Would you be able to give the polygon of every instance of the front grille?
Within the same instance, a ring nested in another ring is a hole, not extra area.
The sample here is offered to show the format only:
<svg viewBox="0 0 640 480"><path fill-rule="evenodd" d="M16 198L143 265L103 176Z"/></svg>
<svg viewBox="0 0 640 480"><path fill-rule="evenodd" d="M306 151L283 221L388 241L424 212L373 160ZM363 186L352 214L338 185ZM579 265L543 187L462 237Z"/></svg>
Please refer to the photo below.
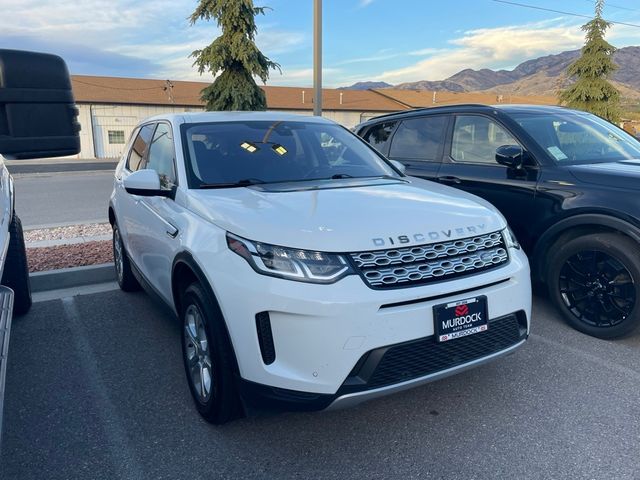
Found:
<svg viewBox="0 0 640 480"><path fill-rule="evenodd" d="M526 318L523 312L513 314L490 321L488 331L440 343L433 336L371 351L360 360L345 382L345 388L356 387L359 391L368 390L398 383L440 372L479 359L506 349L514 345L526 337Z"/></svg>
<svg viewBox="0 0 640 480"><path fill-rule="evenodd" d="M353 253L351 257L367 284L373 288L388 288L419 285L435 281L439 281L490 269L500 266L508 261L507 250L500 232L494 232L488 234L456 240L419 246Z"/></svg>

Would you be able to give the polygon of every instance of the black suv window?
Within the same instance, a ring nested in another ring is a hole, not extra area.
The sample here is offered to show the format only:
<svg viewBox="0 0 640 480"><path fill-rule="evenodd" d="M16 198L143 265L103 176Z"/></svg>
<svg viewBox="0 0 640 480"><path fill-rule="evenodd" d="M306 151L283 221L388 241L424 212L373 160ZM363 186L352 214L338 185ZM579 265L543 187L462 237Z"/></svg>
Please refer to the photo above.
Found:
<svg viewBox="0 0 640 480"><path fill-rule="evenodd" d="M373 127L369 129L369 130L364 137L365 141L372 145L375 149L383 153L384 153L391 134L395 128L396 122L384 122Z"/></svg>
<svg viewBox="0 0 640 480"><path fill-rule="evenodd" d="M447 119L445 116L429 116L427 117L418 118L403 121L398 128L392 140L389 156L392 158L418 159L428 161L433 161L438 160L440 149L443 142Z"/></svg>
<svg viewBox="0 0 640 480"><path fill-rule="evenodd" d="M131 171L135 171L144 168L143 160L145 155L154 130L155 124L148 124L141 128L132 145L126 167Z"/></svg>
<svg viewBox="0 0 640 480"><path fill-rule="evenodd" d="M160 177L161 187L168 188L176 183L176 179L174 163L174 147L171 129L169 125L165 123L159 123L157 127L149 148L148 160L145 167L156 171Z"/></svg>
<svg viewBox="0 0 640 480"><path fill-rule="evenodd" d="M469 163L497 164L495 160L496 149L501 146L506 145L518 145L519 143L502 127L490 119L482 116L457 116L455 122L452 141L451 153L451 157L454 161Z"/></svg>

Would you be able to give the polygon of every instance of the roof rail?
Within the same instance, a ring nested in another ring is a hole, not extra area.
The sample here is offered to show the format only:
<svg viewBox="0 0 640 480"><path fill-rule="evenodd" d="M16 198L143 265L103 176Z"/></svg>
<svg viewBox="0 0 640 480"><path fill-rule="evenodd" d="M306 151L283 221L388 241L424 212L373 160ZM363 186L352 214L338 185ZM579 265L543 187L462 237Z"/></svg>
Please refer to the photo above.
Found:
<svg viewBox="0 0 640 480"><path fill-rule="evenodd" d="M377 120L389 117L405 114L424 111L430 111L440 109L450 108L455 107L481 107L494 108L494 106L488 104L474 103L463 103L459 104L444 104L438 105L431 107L420 107L412 108L408 110L399 110L395 112L380 115L372 118L361 123L367 123L373 120Z"/></svg>

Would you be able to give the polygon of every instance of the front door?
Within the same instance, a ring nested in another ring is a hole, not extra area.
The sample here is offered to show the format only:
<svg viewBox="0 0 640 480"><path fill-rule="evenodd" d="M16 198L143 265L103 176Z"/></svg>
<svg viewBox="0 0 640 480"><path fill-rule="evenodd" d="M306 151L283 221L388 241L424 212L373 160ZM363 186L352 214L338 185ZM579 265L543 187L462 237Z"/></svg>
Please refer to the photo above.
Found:
<svg viewBox="0 0 640 480"><path fill-rule="evenodd" d="M482 115L455 115L450 141L446 142L447 145L443 163L438 173L438 182L462 189L485 199L497 207L506 218L519 240L526 248L535 242L535 235L531 227L531 220L535 215L535 195L540 169L532 158L522 169L514 169L498 164L495 159L496 149L504 145L521 145L507 129L493 119Z"/></svg>
<svg viewBox="0 0 640 480"><path fill-rule="evenodd" d="M138 262L138 267L145 278L166 301L171 302L171 272L173 260L176 254L179 243L177 238L178 230L175 219L179 214L180 208L173 199L161 196L138 197L139 202L137 215L140 220L136 233L135 254ZM175 151L171 126L167 123L159 122L149 146L145 168L155 170L160 178L161 189L166 190L176 189Z"/></svg>

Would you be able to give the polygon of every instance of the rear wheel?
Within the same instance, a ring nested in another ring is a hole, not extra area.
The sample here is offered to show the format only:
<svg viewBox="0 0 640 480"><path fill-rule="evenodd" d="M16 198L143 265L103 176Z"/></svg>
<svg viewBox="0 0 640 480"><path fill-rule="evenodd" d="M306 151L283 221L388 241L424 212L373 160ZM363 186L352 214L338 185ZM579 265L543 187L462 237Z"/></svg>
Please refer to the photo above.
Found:
<svg viewBox="0 0 640 480"><path fill-rule="evenodd" d="M616 233L597 233L576 238L555 246L551 249L550 264L547 274L547 283L551 298L563 314L569 324L581 332L604 339L619 337L630 333L640 325L640 259L637 255L638 244L629 238Z"/></svg>
<svg viewBox="0 0 640 480"><path fill-rule="evenodd" d="M233 351L222 318L204 290L198 283L192 283L185 291L182 297L181 307L183 356L185 369L191 393L198 411L210 423L223 424L239 416L241 409L234 382L234 362Z"/></svg>
<svg viewBox="0 0 640 480"><path fill-rule="evenodd" d="M22 225L20 219L14 212L11 223L9 227L9 245L1 283L14 291L14 315L20 315L25 314L31 307L32 301L28 267Z"/></svg>
<svg viewBox="0 0 640 480"><path fill-rule="evenodd" d="M119 230L118 225L114 223L113 228L113 254L117 280L120 287L123 291L130 292L136 291L140 289L140 285L133 273L130 260L124 246Z"/></svg>

